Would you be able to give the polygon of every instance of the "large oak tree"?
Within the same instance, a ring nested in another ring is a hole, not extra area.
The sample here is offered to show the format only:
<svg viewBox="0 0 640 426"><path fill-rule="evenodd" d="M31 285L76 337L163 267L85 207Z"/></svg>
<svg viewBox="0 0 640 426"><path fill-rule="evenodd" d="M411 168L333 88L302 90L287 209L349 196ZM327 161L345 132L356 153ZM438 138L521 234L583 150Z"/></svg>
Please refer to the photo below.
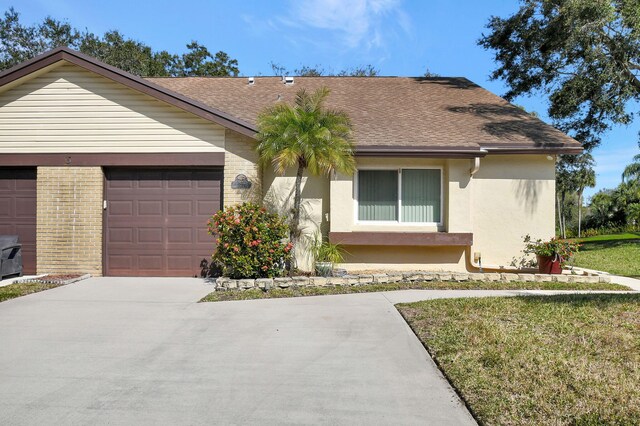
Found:
<svg viewBox="0 0 640 426"><path fill-rule="evenodd" d="M194 41L186 45L188 51L180 55L162 51L155 51L149 46L139 41L127 38L117 30L109 31L100 36L88 31L82 32L74 28L68 23L47 16L42 22L32 25L26 25L20 22L20 15L11 7L0 19L0 70L6 69L46 51L59 46L67 46L94 57L106 63L139 76L235 76L239 74L238 61L229 57L225 52L219 51L214 55L204 46Z"/></svg>
<svg viewBox="0 0 640 426"><path fill-rule="evenodd" d="M509 89L505 96L509 99L541 91L547 94L550 102L549 115L563 128L583 143L586 149L599 145L602 133L613 124L629 124L634 118L640 99L640 0L523 0L518 11L507 18L492 17L487 26L490 31L479 40L479 44L494 51L498 66L491 78L504 80Z"/></svg>

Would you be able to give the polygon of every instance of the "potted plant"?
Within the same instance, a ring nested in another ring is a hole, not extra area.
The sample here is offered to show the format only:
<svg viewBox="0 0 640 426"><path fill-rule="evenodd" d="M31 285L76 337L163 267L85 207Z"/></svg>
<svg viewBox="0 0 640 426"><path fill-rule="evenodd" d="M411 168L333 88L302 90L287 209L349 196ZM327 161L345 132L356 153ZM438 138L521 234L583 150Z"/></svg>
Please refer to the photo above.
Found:
<svg viewBox="0 0 640 426"><path fill-rule="evenodd" d="M316 237L313 247L313 252L316 275L326 277L331 276L334 264L343 262L344 258L344 251L341 245L332 243Z"/></svg>
<svg viewBox="0 0 640 426"><path fill-rule="evenodd" d="M534 240L528 235L524 238L525 248L524 252L528 254L535 254L537 257L538 268L540 273L551 274L561 274L565 263L570 259L572 255L578 251L579 247L578 243L561 240L554 237L548 241L544 241L540 239Z"/></svg>

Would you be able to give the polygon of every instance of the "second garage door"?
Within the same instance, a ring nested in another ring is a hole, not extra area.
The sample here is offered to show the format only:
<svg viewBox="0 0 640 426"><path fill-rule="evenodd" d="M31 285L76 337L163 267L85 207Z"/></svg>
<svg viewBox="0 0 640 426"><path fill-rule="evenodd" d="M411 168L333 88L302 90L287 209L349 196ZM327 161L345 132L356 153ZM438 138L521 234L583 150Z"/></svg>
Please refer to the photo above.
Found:
<svg viewBox="0 0 640 426"><path fill-rule="evenodd" d="M18 235L22 246L23 273L27 275L36 274L36 168L0 168L0 235Z"/></svg>
<svg viewBox="0 0 640 426"><path fill-rule="evenodd" d="M201 276L206 269L215 247L214 238L207 234L206 222L211 215L221 208L221 192L222 170L213 168L188 170L178 169L109 168L105 170L106 178L105 197L107 201L105 217L105 275L116 276Z"/></svg>

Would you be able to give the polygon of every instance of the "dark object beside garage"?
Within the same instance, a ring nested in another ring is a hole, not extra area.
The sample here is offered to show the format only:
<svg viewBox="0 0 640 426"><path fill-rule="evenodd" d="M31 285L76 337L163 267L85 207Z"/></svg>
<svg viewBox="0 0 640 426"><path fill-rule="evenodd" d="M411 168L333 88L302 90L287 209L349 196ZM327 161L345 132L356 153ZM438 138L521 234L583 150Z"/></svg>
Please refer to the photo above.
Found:
<svg viewBox="0 0 640 426"><path fill-rule="evenodd" d="M0 235L0 280L7 276L16 275L21 276L23 271L22 258L22 245L18 242L20 238L16 235Z"/></svg>

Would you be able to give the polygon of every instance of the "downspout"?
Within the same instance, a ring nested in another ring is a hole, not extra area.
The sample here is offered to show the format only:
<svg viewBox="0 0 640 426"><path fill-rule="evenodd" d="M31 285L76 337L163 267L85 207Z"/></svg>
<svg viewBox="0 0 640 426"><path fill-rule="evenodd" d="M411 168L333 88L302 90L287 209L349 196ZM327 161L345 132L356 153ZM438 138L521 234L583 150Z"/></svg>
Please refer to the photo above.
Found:
<svg viewBox="0 0 640 426"><path fill-rule="evenodd" d="M480 167L480 157L474 157L472 161L472 165L470 171L470 176L472 176L473 177L478 171Z"/></svg>
<svg viewBox="0 0 640 426"><path fill-rule="evenodd" d="M472 246L468 246L467 255L467 261L470 266L475 269L479 270L481 273L485 269L493 271L501 271L505 272L508 271L522 271L516 268L510 268L498 265L482 265L482 259L481 252L476 252L472 254ZM474 157L472 160L472 164L470 170L470 176L472 177L479 171L480 165L480 157Z"/></svg>
<svg viewBox="0 0 640 426"><path fill-rule="evenodd" d="M492 265L482 264L481 253L477 252L472 256L471 246L468 246L467 255L467 259L468 265L480 272L492 271L501 272L519 272L521 273L525 270L515 267L507 267L499 265Z"/></svg>

